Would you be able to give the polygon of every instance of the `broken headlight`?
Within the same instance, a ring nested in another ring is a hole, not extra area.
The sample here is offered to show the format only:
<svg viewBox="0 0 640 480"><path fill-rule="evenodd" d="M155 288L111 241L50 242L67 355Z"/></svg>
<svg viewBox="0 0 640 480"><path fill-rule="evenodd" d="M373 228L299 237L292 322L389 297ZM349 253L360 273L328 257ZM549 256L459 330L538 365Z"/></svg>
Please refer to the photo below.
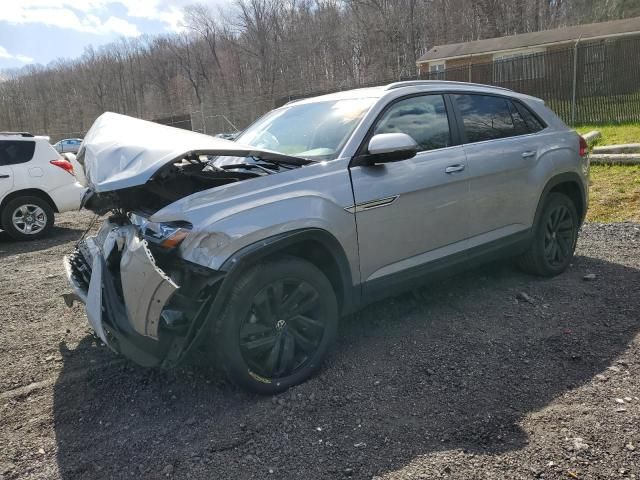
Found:
<svg viewBox="0 0 640 480"><path fill-rule="evenodd" d="M141 226L141 231L144 237L149 243L168 249L176 248L186 237L191 232L192 226L189 222L180 221L159 223L147 221Z"/></svg>

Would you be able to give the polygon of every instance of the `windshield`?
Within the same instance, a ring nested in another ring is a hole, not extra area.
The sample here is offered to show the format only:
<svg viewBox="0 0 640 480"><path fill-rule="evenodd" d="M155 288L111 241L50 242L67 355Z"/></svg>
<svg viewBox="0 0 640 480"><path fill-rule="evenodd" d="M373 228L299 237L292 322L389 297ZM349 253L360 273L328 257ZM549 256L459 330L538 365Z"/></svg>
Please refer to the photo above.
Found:
<svg viewBox="0 0 640 480"><path fill-rule="evenodd" d="M374 102L376 98L360 98L331 101L323 101L280 108L269 113L257 121L237 138L238 143L285 154L315 160L331 160L337 158L342 148L359 122Z"/></svg>

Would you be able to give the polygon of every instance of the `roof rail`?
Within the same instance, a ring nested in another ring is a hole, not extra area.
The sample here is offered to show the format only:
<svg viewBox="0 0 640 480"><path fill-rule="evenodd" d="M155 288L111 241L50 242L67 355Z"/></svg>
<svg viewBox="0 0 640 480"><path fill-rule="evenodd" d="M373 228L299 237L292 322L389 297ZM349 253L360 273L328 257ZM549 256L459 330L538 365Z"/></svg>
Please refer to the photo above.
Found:
<svg viewBox="0 0 640 480"><path fill-rule="evenodd" d="M28 132L15 132L3 131L5 132L0 131L0 135L12 135L26 137L34 137L34 135Z"/></svg>
<svg viewBox="0 0 640 480"><path fill-rule="evenodd" d="M476 83L455 81L437 80L412 80L410 81L401 81L392 83L386 86L386 90L391 90L403 87L412 86L433 86L440 85L445 86L449 85L454 86L466 86L481 87L497 89L508 91L513 91L508 88Z"/></svg>

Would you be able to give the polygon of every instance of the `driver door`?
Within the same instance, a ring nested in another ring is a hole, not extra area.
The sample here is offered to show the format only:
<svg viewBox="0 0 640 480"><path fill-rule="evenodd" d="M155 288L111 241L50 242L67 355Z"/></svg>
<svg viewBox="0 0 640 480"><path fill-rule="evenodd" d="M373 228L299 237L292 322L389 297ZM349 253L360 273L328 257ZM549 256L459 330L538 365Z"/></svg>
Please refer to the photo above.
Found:
<svg viewBox="0 0 640 480"><path fill-rule="evenodd" d="M358 234L361 276L365 288L399 283L424 269L430 262L464 250L468 232L470 205L469 177L466 168L466 158L462 146L455 144L452 125L443 95L431 94L402 98L388 106L374 124L373 134L399 132L409 134L419 146L419 152L415 157L407 160L370 166L358 166L350 168L355 201L351 211L355 214Z"/></svg>

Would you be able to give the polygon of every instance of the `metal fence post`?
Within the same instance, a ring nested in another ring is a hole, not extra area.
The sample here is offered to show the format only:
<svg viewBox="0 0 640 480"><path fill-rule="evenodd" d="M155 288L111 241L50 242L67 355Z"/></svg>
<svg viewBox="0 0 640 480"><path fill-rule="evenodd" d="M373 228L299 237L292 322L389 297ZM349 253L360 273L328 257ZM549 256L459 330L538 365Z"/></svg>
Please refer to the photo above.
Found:
<svg viewBox="0 0 640 480"><path fill-rule="evenodd" d="M578 48L581 36L579 37L576 42L574 46L574 51L573 74L572 96L571 113L571 125L575 127L576 121L576 102L577 80L578 52Z"/></svg>

